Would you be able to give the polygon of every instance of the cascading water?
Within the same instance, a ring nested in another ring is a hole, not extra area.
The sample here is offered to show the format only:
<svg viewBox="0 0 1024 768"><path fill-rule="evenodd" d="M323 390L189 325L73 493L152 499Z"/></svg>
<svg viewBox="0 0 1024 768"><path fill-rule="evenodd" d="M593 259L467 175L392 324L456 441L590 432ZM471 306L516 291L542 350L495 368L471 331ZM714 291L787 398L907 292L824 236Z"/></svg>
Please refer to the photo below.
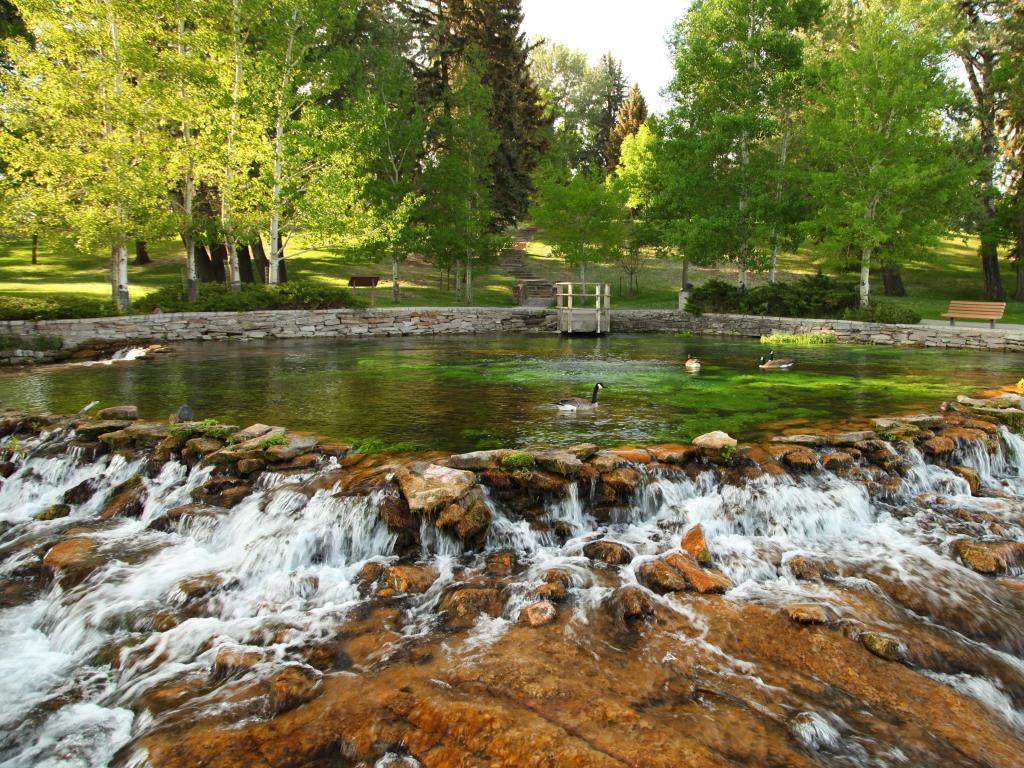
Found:
<svg viewBox="0 0 1024 768"><path fill-rule="evenodd" d="M23 441L16 471L0 487L0 575L8 589L0 616L0 767L149 765L149 754L140 745L147 736L208 719L227 724L257 722L268 714L235 692L287 670L298 670L317 686L323 676L358 673L336 659L315 668L309 650L328 645L378 597L359 575L368 565L383 567L409 558L407 546L380 517L387 491L349 495L314 485L317 478L342 472L336 463L292 475L264 472L243 500L229 508L198 504L185 516L167 514L195 501L195 492L213 478L213 467L167 461L153 477L145 477L146 458L112 454L91 458L59 431ZM1003 428L994 452L972 443L958 446L954 462L974 469L994 495L974 497L966 479L908 447L899 488L873 494L865 481L828 472L729 481L712 467L694 475L646 471L633 500L599 514L590 502L590 480L572 484L533 518L514 513L487 492L484 497L492 516L482 547L471 548L425 519L419 523L417 559L437 576L426 589L406 595L389 624L394 640L368 654L377 665L409 653L409 646L443 631L437 613L452 585L477 585L493 554L510 549L521 569L502 583L503 607L497 615L482 614L465 634L444 638L443 649L460 664L486 664L487 649L509 631L552 571L563 572L572 613L563 633L568 640L586 637L600 607L624 586L638 585L637 568L675 548L682 532L699 523L718 567L732 582L724 603L779 608L806 603L823 604L850 636L875 627L939 649L952 662L926 671L931 679L984 705L996 721L1016 730L1024 723L1024 630L1019 619L1021 603L1002 586L951 559L949 546L966 531L1023 542L1024 441ZM824 765L896 765L901 749L895 734L865 730L858 709L824 693L803 695L818 706L791 711L786 729L802 750ZM773 708L783 689L767 682L757 653L747 656L710 641L709 619L677 593L649 596L679 618L662 664L696 653L722 685L741 686L769 719L782 716ZM89 542L95 559L82 579L58 578L24 594L12 590L40 570L39 560L59 541L77 537ZM116 489L141 473L146 499L137 517L99 519ZM618 569L595 570L583 547L598 538L626 546L633 561ZM412 756L385 748L377 766L420 765ZM39 514L66 502L68 515L44 521ZM807 578L807 563L814 563L824 578ZM85 483L91 494L78 500L73 491Z"/></svg>

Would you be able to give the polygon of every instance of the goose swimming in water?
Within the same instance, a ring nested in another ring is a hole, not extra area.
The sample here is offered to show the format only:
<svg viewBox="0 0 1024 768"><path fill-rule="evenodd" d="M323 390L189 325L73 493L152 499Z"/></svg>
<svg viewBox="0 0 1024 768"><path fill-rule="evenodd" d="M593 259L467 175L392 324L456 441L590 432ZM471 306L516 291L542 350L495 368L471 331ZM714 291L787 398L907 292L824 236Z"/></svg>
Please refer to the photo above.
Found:
<svg viewBox="0 0 1024 768"><path fill-rule="evenodd" d="M773 350L767 358L761 356L758 367L763 370L789 370L794 366L795 361L791 359L786 359L776 360L774 351Z"/></svg>
<svg viewBox="0 0 1024 768"><path fill-rule="evenodd" d="M702 365L700 360L696 358L689 354L684 364L687 371L694 372L700 371Z"/></svg>
<svg viewBox="0 0 1024 768"><path fill-rule="evenodd" d="M603 383L597 383L594 387L592 398L588 400L584 398L574 397L561 400L556 403L559 410L576 412L574 411L592 410L597 408L599 395L600 391L606 387Z"/></svg>

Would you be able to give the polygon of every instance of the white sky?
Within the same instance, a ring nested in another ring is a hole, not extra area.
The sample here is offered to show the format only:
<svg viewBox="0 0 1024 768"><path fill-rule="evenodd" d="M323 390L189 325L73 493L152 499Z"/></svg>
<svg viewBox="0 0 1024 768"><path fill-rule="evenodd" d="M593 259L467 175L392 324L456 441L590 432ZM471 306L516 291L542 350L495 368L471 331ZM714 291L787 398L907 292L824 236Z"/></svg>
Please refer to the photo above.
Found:
<svg viewBox="0 0 1024 768"><path fill-rule="evenodd" d="M671 81L672 69L665 40L672 23L682 16L689 4L689 0L556 0L521 0L525 18L523 27L528 37L542 36L550 40L559 41L587 53L592 62L609 50L622 61L625 74L629 83L638 82L651 110L660 112L666 105L659 92Z"/></svg>

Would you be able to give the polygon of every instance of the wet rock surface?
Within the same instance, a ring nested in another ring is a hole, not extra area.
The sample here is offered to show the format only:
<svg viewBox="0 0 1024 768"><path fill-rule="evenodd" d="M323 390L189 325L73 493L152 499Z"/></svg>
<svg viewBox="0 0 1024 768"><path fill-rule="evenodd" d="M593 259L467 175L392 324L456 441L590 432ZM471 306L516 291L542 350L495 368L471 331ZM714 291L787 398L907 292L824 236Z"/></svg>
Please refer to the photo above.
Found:
<svg viewBox="0 0 1024 768"><path fill-rule="evenodd" d="M17 768L84 754L95 764L177 766L315 768L365 765L504 766L1023 766L1024 590L1020 586L1024 548L1024 441L1001 425L1013 403L983 399L942 413L876 422L876 432L792 435L768 444L492 451L460 455L358 456L319 438L263 425L246 428L81 420L76 443L34 438L33 428L8 414L5 424L27 437L0 491L0 626L16 642L2 647L31 673L0 710L22 725L0 732L0 759ZM52 676L40 664L67 651L75 654Z"/></svg>

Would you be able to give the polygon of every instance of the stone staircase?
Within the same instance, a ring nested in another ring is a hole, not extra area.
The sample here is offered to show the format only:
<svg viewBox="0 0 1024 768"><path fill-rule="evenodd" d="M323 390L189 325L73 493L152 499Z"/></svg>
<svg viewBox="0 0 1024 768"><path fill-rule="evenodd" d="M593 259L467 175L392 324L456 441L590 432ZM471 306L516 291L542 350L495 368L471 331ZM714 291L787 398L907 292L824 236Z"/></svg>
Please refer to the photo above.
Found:
<svg viewBox="0 0 1024 768"><path fill-rule="evenodd" d="M526 248L536 233L535 228L524 228L517 230L514 245L503 253L500 267L517 281L513 292L515 301L518 306L545 307L552 306L554 301L554 287L552 282L534 276L525 266L524 259Z"/></svg>

